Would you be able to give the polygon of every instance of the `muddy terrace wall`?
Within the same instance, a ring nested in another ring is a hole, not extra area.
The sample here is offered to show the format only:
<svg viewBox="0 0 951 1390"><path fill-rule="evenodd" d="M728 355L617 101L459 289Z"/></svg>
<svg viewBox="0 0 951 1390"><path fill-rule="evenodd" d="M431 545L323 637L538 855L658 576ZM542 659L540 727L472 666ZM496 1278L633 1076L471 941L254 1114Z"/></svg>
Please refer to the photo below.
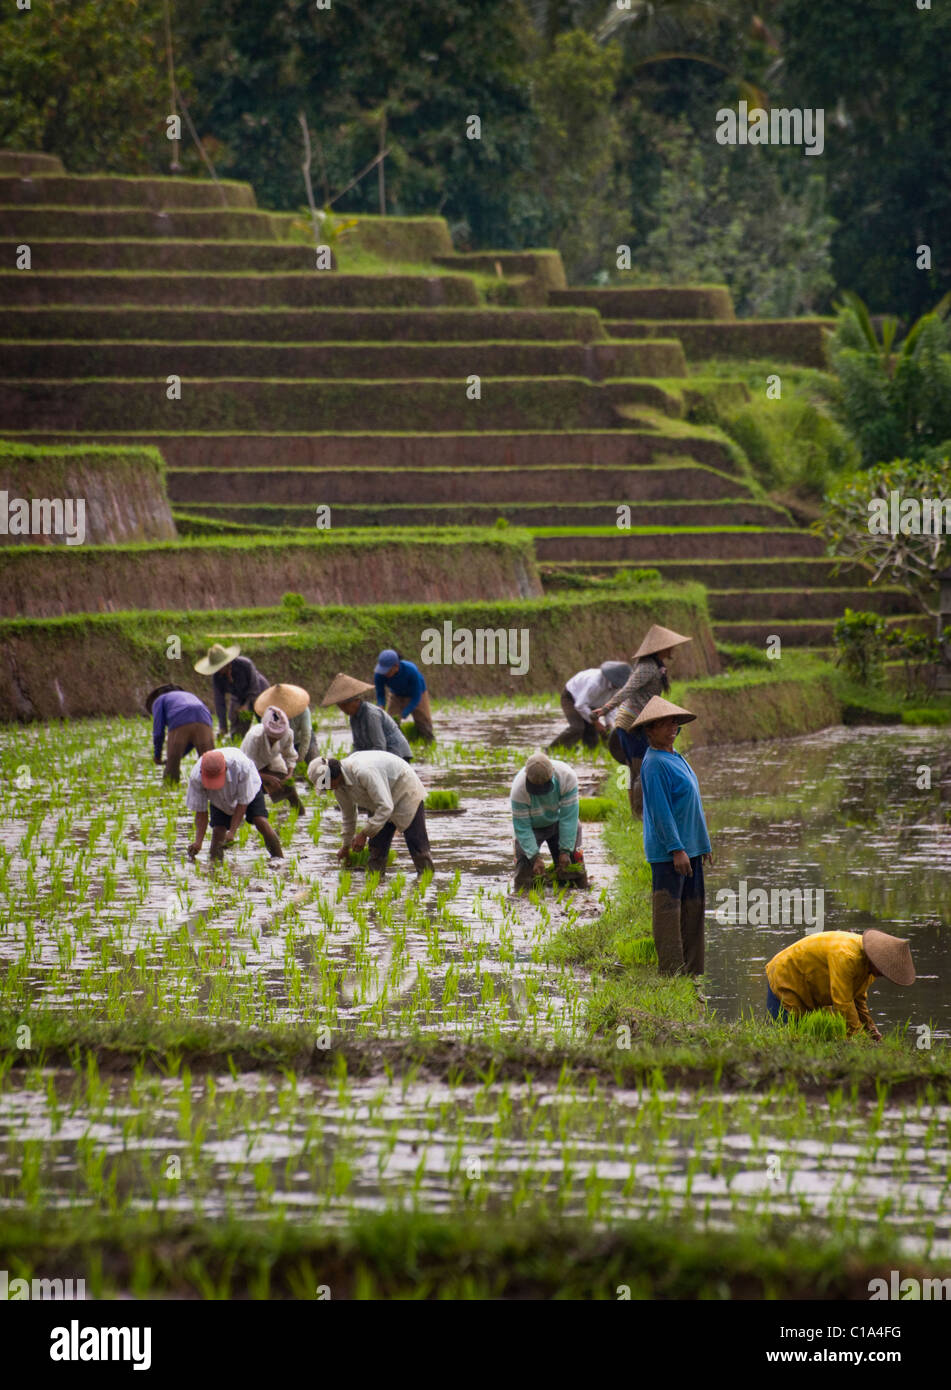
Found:
<svg viewBox="0 0 951 1390"><path fill-rule="evenodd" d="M741 673L706 684L688 682L673 692L673 698L698 716L696 721L684 726L678 745L682 751L699 746L795 737L843 722L843 706L833 687L831 672L815 669L786 674Z"/></svg>
<svg viewBox="0 0 951 1390"><path fill-rule="evenodd" d="M525 676L513 676L507 666L443 665L423 667L434 699L474 694L497 696L560 691L571 673L609 658L628 659L651 623L660 622L695 638L677 663L683 677L715 674L719 665L701 585L635 587L606 594L599 590L517 602L395 605L354 608L285 605L281 609L79 616L57 619L0 621L0 720L20 720L136 713L149 689L170 679L210 700L212 682L195 674L191 666L213 640L236 641L270 680L296 682L308 688L316 702L338 669L369 680L379 648L392 644L410 659L419 659L422 630L449 622L456 628L528 629L530 664ZM181 638L182 660L167 659L169 637Z"/></svg>
<svg viewBox="0 0 951 1390"><path fill-rule="evenodd" d="M310 604L376 604L408 593L425 595L431 602L531 598L543 594L529 532L440 528L430 533L420 530L378 532L316 531L302 536L192 538L160 546L11 546L0 550L0 613L4 617L53 617L71 613L124 612L170 606L199 610L275 605L287 592L300 593Z"/></svg>
<svg viewBox="0 0 951 1390"><path fill-rule="evenodd" d="M165 487L165 472L162 458L157 448L63 447L37 447L0 441L0 490L6 490L10 498L81 498L85 500L85 545L149 540L160 541L175 539L176 531ZM51 535L31 538L33 544L64 547L64 537ZM0 546L21 547L22 537L0 534ZM6 578L0 580L0 592L6 602L9 598ZM4 611L28 611L8 608Z"/></svg>

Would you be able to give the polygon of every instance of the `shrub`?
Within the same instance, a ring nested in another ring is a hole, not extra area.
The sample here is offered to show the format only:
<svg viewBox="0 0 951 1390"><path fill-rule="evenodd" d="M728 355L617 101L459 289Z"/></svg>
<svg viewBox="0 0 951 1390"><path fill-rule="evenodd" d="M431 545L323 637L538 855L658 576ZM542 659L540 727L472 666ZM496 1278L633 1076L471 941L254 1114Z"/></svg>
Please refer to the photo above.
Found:
<svg viewBox="0 0 951 1390"><path fill-rule="evenodd" d="M886 621L882 615L865 611L856 611L846 608L844 615L835 622L834 637L837 650L836 662L840 665L848 677L864 685L879 685L883 679L886 642Z"/></svg>

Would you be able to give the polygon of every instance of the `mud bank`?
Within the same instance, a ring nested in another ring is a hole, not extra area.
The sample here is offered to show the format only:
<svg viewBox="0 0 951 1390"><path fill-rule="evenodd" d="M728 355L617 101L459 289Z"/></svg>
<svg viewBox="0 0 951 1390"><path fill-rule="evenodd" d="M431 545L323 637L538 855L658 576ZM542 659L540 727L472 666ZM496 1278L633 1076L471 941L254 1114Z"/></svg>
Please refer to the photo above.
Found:
<svg viewBox="0 0 951 1390"><path fill-rule="evenodd" d="M379 649L393 645L410 659L421 660L422 633L428 628L485 629L516 633L519 653L527 648L528 662L524 675L513 674L512 663L490 665L435 663L423 666L434 701L468 694L501 695L560 691L571 673L609 658L628 659L650 625L656 621L694 637L679 666L686 678L713 675L720 667L701 585L666 585L613 590L608 598L602 590L507 602L321 607L292 603L273 609L195 612L176 611L0 621L0 719L32 720L135 713L150 688L169 679L210 699L210 682L196 675L191 666L213 640L238 642L270 680L301 683L317 698L338 670L369 678ZM171 636L181 639L178 659L168 657Z"/></svg>

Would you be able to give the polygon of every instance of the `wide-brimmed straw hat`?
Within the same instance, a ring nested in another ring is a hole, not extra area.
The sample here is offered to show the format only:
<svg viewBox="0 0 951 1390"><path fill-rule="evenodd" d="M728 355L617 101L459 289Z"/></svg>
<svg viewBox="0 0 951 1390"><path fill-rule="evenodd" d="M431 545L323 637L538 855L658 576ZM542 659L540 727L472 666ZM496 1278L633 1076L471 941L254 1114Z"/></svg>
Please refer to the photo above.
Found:
<svg viewBox="0 0 951 1390"><path fill-rule="evenodd" d="M647 703L631 727L641 727L659 720L674 716L682 723L690 722L696 719L696 715L659 696L654 696Z"/></svg>
<svg viewBox="0 0 951 1390"><path fill-rule="evenodd" d="M691 637L685 636L659 625L653 625L634 654L634 660L666 650L693 640Z"/></svg>
<svg viewBox="0 0 951 1390"><path fill-rule="evenodd" d="M212 675L227 665L240 654L240 646L236 645L225 647L218 643L214 643L208 650L207 655L194 664L194 671L204 675Z"/></svg>
<svg viewBox="0 0 951 1390"><path fill-rule="evenodd" d="M375 693L375 686L361 681L343 673L336 673L321 702L321 706L328 706Z"/></svg>
<svg viewBox="0 0 951 1390"><path fill-rule="evenodd" d="M914 983L916 976L909 944L907 940L901 939L876 929L869 929L862 933L862 942L865 953L875 970L892 982L900 986L907 986Z"/></svg>
<svg viewBox="0 0 951 1390"><path fill-rule="evenodd" d="M171 683L167 683L153 689L147 696L144 703L147 712L151 713L153 704L158 697L164 694L180 690L183 688L175 684Z"/></svg>
<svg viewBox="0 0 951 1390"><path fill-rule="evenodd" d="M254 711L262 717L270 705L281 709L290 720L301 714L310 705L310 696L308 691L295 685L278 683L264 690L254 701Z"/></svg>

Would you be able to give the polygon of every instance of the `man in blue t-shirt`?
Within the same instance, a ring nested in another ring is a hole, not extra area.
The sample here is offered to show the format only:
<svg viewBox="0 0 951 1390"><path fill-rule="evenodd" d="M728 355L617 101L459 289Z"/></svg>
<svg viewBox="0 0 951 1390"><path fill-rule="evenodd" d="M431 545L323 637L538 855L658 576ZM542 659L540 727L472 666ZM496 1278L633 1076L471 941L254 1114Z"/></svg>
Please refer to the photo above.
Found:
<svg viewBox="0 0 951 1390"><path fill-rule="evenodd" d="M643 795L643 829L645 856L652 867L652 927L660 974L702 975L704 966L704 921L705 899L703 862L714 863L696 775L683 756L674 750L674 742L682 724L697 717L658 695L649 700L632 727L644 733L650 745L643 757L640 772Z"/></svg>
<svg viewBox="0 0 951 1390"><path fill-rule="evenodd" d="M396 649L384 649L379 655L374 673L374 680L378 706L384 707L388 690L389 702L385 709L398 723L404 718L411 716L421 739L426 742L434 741L434 734L429 696L425 680L419 668L412 662L402 659Z"/></svg>
<svg viewBox="0 0 951 1390"><path fill-rule="evenodd" d="M173 684L165 684L151 691L145 702L146 711L153 717L153 754L155 763L161 766L163 745L168 730L167 750L164 779L175 784L179 781L181 759L194 748L200 755L214 748L212 716L206 705L196 696Z"/></svg>

